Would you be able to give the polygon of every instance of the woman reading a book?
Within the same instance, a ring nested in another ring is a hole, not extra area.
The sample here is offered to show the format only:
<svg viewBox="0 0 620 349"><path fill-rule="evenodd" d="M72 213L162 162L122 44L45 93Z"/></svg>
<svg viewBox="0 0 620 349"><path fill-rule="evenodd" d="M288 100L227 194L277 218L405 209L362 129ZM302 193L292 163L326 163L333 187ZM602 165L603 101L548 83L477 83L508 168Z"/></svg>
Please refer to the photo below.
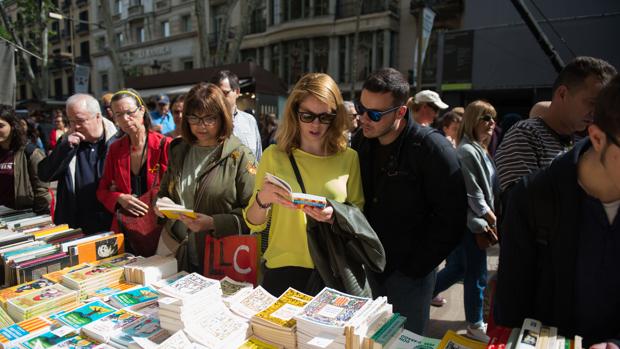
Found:
<svg viewBox="0 0 620 349"><path fill-rule="evenodd" d="M30 209L39 214L49 213L51 198L47 183L40 181L37 174L38 163L45 157L44 153L34 145L27 143L26 134L12 108L6 107L1 107L0 112L0 204L14 209Z"/></svg>
<svg viewBox="0 0 620 349"><path fill-rule="evenodd" d="M268 248L264 254L266 265L262 286L274 295L281 295L289 286L303 292L310 292L308 281L312 276L315 267L309 251L306 228L307 216L319 222L333 222L334 211L332 206L319 207L293 204L290 193L270 179L274 176L287 182L293 192L303 192L292 164L296 164L306 193L352 204L361 209L364 201L357 152L347 147L348 116L338 86L328 74L310 73L300 79L289 96L284 112L282 122L276 134L277 145L272 145L264 151L258 168L256 185L250 203L244 212L246 222L253 231L264 231L270 221Z"/></svg>
<svg viewBox="0 0 620 349"><path fill-rule="evenodd" d="M162 240L171 237L179 243L176 254L181 270L203 273L205 238L207 233L217 237L250 233L243 219L242 210L247 204L252 194L256 170L255 159L250 149L242 144L240 140L232 135L233 121L222 90L214 84L206 83L199 83L192 88L185 97L181 132L182 136L173 141L170 148L170 162L168 170L164 176L158 197L168 197L175 203L194 211L196 218L182 214L175 220L168 220L165 226L166 236L162 236ZM158 210L157 215L164 216Z"/></svg>
<svg viewBox="0 0 620 349"><path fill-rule="evenodd" d="M144 232L145 235L129 233L130 227L119 227L119 220L123 221L124 216L135 217L144 217L143 219L155 219L152 210L148 218L150 206L145 198L155 192L168 165L168 149L171 139L151 130L151 120L144 102L136 91L129 89L116 92L111 99L111 107L116 123L125 134L120 139L110 145L106 158L102 177L97 190L97 198L109 211L117 214L112 221L112 231L125 233L125 237L131 252L146 256L154 255L159 237L159 232Z"/></svg>

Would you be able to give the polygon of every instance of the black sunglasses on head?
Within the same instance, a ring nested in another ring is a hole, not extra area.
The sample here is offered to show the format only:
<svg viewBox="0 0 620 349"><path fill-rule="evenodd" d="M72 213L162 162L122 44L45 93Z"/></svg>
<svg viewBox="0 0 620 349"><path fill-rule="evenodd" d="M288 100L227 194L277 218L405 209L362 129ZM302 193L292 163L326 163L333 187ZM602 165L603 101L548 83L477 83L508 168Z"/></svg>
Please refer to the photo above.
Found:
<svg viewBox="0 0 620 349"><path fill-rule="evenodd" d="M301 121L305 123L311 123L316 119L318 118L320 123L323 124L330 124L336 117L336 113L326 113L316 114L311 112L303 111L298 111L298 115Z"/></svg>
<svg viewBox="0 0 620 349"><path fill-rule="evenodd" d="M356 101L354 104L357 114L361 116L366 112L368 116L372 121L377 122L385 115L395 111L399 109L402 106L396 106L383 111L379 111L371 109L369 109L363 106L360 101Z"/></svg>

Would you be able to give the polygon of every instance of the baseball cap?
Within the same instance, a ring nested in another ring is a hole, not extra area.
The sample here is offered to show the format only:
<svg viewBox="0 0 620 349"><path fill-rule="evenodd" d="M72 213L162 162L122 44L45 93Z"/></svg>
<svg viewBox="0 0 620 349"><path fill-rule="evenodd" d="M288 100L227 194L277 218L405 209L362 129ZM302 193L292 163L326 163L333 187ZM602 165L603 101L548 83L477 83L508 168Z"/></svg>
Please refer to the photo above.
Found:
<svg viewBox="0 0 620 349"><path fill-rule="evenodd" d="M447 109L449 106L441 100L437 92L429 90L423 90L419 92L414 96L414 103L418 104L421 103L432 103L440 109Z"/></svg>
<svg viewBox="0 0 620 349"><path fill-rule="evenodd" d="M170 102L170 100L168 96L164 94L160 95L156 98L157 104L169 104Z"/></svg>

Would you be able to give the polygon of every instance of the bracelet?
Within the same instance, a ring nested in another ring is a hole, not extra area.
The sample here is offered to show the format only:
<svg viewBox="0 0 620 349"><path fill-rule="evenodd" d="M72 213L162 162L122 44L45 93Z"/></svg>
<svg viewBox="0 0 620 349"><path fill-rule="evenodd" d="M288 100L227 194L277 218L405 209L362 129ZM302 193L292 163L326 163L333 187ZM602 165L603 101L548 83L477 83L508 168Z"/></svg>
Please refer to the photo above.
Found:
<svg viewBox="0 0 620 349"><path fill-rule="evenodd" d="M255 200L259 207L266 210L267 209L269 209L272 205L271 203L267 204L263 204L260 200L259 197L258 193L259 195L260 190L256 192L255 199Z"/></svg>

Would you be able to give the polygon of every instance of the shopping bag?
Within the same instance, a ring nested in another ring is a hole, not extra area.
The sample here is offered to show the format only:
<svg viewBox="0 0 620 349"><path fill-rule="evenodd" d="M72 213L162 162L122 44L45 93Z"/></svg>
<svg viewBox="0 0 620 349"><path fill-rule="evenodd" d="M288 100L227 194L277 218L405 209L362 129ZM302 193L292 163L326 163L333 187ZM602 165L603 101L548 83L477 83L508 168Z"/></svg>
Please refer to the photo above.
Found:
<svg viewBox="0 0 620 349"><path fill-rule="evenodd" d="M234 280L238 281L251 283L257 286L259 273L260 245L259 235L235 235L222 238L217 238L207 235L205 241L204 274L207 277L219 280L227 276Z"/></svg>

